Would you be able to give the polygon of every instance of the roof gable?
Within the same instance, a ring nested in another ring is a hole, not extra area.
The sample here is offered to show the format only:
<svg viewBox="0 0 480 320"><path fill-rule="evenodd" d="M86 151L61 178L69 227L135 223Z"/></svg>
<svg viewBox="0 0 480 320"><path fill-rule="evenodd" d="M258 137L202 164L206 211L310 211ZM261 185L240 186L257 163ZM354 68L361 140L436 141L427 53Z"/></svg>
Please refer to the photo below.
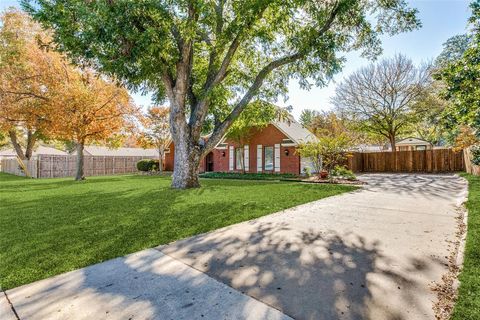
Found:
<svg viewBox="0 0 480 320"><path fill-rule="evenodd" d="M311 132L300 124L295 119L291 118L290 121L283 121L271 122L275 127L283 133L295 143L298 144L309 142L313 142L318 141L317 137Z"/></svg>

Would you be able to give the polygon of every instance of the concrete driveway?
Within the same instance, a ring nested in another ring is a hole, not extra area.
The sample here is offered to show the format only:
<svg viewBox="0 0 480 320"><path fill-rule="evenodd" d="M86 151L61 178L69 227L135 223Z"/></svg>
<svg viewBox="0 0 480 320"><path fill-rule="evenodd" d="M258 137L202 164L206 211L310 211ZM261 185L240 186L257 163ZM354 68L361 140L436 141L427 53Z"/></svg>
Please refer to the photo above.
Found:
<svg viewBox="0 0 480 320"><path fill-rule="evenodd" d="M113 260L8 291L7 295L20 319L170 319L366 319L434 319L432 306L436 298L429 286L434 282L440 282L447 269L448 258L452 253L457 225L458 208L466 195L467 185L465 180L454 175L402 175L374 174L360 177L369 184L358 191L329 198L306 204L255 220L239 224L118 259Z"/></svg>

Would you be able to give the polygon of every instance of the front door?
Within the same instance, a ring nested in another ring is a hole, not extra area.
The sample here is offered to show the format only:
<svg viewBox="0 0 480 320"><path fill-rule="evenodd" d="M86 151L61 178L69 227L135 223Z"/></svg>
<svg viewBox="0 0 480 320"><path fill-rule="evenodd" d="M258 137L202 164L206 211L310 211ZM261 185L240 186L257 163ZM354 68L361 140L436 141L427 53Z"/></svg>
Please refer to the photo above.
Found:
<svg viewBox="0 0 480 320"><path fill-rule="evenodd" d="M211 152L207 154L206 159L206 172L210 172L214 171L213 153L214 152Z"/></svg>

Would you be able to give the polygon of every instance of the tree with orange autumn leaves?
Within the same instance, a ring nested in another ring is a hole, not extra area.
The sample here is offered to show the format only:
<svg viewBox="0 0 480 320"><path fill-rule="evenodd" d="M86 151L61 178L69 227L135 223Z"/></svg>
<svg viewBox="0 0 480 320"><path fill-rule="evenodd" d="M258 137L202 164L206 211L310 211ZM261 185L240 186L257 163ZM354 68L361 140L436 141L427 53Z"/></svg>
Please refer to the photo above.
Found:
<svg viewBox="0 0 480 320"><path fill-rule="evenodd" d="M112 80L102 77L90 70L81 72L75 72L70 74L64 85L63 98L58 100L57 110L62 110L56 116L52 130L55 138L74 142L76 146L77 164L77 169L75 180L84 180L84 148L86 144L96 142L105 143L110 139L126 131L133 123L133 116L137 111L126 89L119 86Z"/></svg>
<svg viewBox="0 0 480 320"><path fill-rule="evenodd" d="M47 138L75 142L77 153L77 167L76 180L84 180L83 159L84 144L96 142L109 142L127 130L130 124L129 116L134 114L136 110L126 89L118 85L111 79L101 76L90 70L81 69L69 64L65 57L51 48L51 39L48 31L44 30L25 13L17 9L9 9L0 16L0 57L0 131L6 132L20 159L30 159L35 143L40 139ZM26 141L23 148L22 140Z"/></svg>
<svg viewBox="0 0 480 320"><path fill-rule="evenodd" d="M2 45L0 49L0 128L9 138L19 158L24 159L30 159L35 143L43 137L51 135L53 116L57 113L52 102L56 98L56 93L62 85L62 79L66 68L70 68L60 54L51 50L47 44L50 40L49 34L41 29L39 25L31 20L29 16L17 9L10 9L0 14L0 41Z"/></svg>
<svg viewBox="0 0 480 320"><path fill-rule="evenodd" d="M152 147L157 149L159 153L159 170L162 171L164 163L165 152L171 140L169 119L170 111L168 107L159 107L153 106L148 109L146 113L140 117L140 121L144 129L139 136L139 142L142 147L146 148L150 148Z"/></svg>

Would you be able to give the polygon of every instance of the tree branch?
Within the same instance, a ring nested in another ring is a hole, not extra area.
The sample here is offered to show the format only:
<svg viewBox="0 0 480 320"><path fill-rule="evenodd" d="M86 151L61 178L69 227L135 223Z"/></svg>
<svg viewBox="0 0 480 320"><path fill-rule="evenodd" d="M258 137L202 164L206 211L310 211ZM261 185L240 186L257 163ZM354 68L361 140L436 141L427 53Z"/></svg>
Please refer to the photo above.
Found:
<svg viewBox="0 0 480 320"><path fill-rule="evenodd" d="M226 132L233 122L240 114L242 112L261 86L266 77L275 69L296 61L305 56L303 53L294 53L296 54L289 55L271 62L260 71L256 77L253 83L242 98L237 104L227 118L217 126L207 142L202 149L202 153L211 150L220 140L226 133Z"/></svg>
<svg viewBox="0 0 480 320"><path fill-rule="evenodd" d="M302 51L275 60L266 65L256 76L254 81L245 94L226 118L225 120L215 127L213 132L206 144L202 148L202 156L206 155L211 149L213 149L224 136L229 128L242 112L261 86L266 77L274 70L288 64L292 63L301 59L307 55L307 51ZM335 19L335 18L339 11L340 7L337 2L336 2L326 22L318 32L318 37L320 37L329 30Z"/></svg>

